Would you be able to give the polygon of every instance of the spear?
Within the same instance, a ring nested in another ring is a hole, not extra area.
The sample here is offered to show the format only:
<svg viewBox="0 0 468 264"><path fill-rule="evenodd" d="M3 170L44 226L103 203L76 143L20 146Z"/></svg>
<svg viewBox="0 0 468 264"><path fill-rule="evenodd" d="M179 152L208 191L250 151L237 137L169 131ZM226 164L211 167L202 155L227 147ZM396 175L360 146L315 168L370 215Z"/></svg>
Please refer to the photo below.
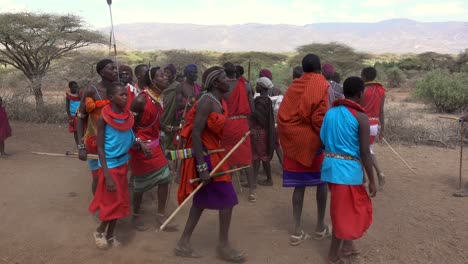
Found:
<svg viewBox="0 0 468 264"><path fill-rule="evenodd" d="M114 27L113 20L112 10L111 6L112 4L112 0L106 0L109 7L109 10L111 22L111 38L113 41L114 54L115 60L115 64L118 65L117 58L117 54L116 43ZM120 77L121 76L117 75L118 80L120 83Z"/></svg>

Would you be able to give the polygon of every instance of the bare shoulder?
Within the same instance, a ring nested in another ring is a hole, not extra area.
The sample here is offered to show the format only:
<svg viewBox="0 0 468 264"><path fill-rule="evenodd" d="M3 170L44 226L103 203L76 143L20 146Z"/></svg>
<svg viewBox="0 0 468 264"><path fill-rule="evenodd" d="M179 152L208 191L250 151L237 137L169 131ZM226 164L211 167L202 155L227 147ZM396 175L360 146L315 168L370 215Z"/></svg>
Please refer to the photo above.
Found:
<svg viewBox="0 0 468 264"><path fill-rule="evenodd" d="M369 119L367 115L365 113L358 111L356 117L356 118L359 123L359 124L364 126L365 125L369 126Z"/></svg>

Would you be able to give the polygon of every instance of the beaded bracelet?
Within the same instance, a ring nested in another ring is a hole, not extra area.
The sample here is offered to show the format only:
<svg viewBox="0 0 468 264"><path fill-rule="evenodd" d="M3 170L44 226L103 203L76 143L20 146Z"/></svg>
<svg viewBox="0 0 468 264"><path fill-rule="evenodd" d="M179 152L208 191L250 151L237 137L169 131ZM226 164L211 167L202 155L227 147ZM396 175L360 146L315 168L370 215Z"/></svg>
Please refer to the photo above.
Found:
<svg viewBox="0 0 468 264"><path fill-rule="evenodd" d="M208 169L207 163L206 162L199 165L196 165L196 168L197 172L201 173L207 171Z"/></svg>

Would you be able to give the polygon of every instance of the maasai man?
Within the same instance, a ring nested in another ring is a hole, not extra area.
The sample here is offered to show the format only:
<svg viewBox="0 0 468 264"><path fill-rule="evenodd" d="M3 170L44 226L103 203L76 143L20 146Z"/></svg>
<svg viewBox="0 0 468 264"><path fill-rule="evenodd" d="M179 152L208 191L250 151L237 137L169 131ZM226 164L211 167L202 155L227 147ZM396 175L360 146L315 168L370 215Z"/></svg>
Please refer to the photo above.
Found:
<svg viewBox="0 0 468 264"><path fill-rule="evenodd" d="M293 80L300 78L303 74L304 73L302 67L303 66L297 66L293 68L292 77Z"/></svg>
<svg viewBox="0 0 468 264"><path fill-rule="evenodd" d="M76 112L80 104L80 97L78 93L78 88L79 90L78 84L74 81L72 81L68 83L69 90L66 94L66 110L68 118L68 124L69 122L68 130L69 132L74 134L74 138L76 146L80 144L79 143L77 132L77 119Z"/></svg>
<svg viewBox="0 0 468 264"><path fill-rule="evenodd" d="M284 153L283 170L283 187L294 187L292 201L294 222L293 233L290 237L290 245L298 245L310 237L301 228L301 217L306 186L317 186L316 196L317 208L317 221L314 238L320 240L331 235L331 230L324 222L328 190L326 184L320 180L320 169L324 156L321 149L320 130L325 113L328 109L328 83L320 72L321 68L319 56L312 54L307 54L302 61L304 73L301 78L295 79L286 92L278 114L278 132Z"/></svg>
<svg viewBox="0 0 468 264"><path fill-rule="evenodd" d="M119 80L126 85L128 96L127 104L129 104L125 107L130 110L130 105L134 98L138 95L140 91L134 86L133 79L133 74L132 70L129 66L125 65L120 65L118 69L119 75Z"/></svg>
<svg viewBox="0 0 468 264"><path fill-rule="evenodd" d="M176 103L177 88L179 83L175 81L175 77L177 73L176 67L172 64L168 64L164 69L164 73L168 76L169 84L168 88L163 90L164 112L161 119L161 123L168 128L173 127L178 127L179 125L176 119L176 109L177 101ZM174 150L175 148L173 141L175 133L169 132L165 134L163 145L165 150Z"/></svg>
<svg viewBox="0 0 468 264"><path fill-rule="evenodd" d="M335 71L331 78L331 80L332 80L336 83L340 84L341 82L341 77L339 73Z"/></svg>
<svg viewBox="0 0 468 264"><path fill-rule="evenodd" d="M276 154L280 163L282 164L283 160L283 154L277 133L276 128L277 127L276 123L278 111L280 106L283 99L283 96L281 91L282 90L277 87L273 86L273 88L268 90L268 95L270 98L272 102L273 106L274 117L275 123L275 133L276 133L275 137L276 141L275 144L275 148ZM271 71L268 69L262 69L261 71L260 69L259 77L265 77L272 81L273 77Z"/></svg>
<svg viewBox="0 0 468 264"><path fill-rule="evenodd" d="M365 110L369 118L370 126L370 151L372 156L373 164L378 176L379 184L379 188L382 188L385 183L385 176L378 164L374 150L374 146L375 138L378 136L381 141L384 137L384 130L385 126L384 113L385 89L381 83L375 82L375 79L377 75L376 69L372 67L367 67L362 70L361 75L362 80L365 82L365 88L363 97L360 103Z"/></svg>
<svg viewBox="0 0 468 264"><path fill-rule="evenodd" d="M98 117L97 124L97 144L100 168L98 178L99 179L95 195L90 205L89 209L91 213L95 213L99 210L99 219L102 221L94 234L95 243L98 248L105 249L110 245L114 247L120 246L120 242L114 237L114 230L118 220L130 214L130 207L127 174L128 170L129 150L134 143L145 150L146 146L141 142L134 142L135 137L132 131L134 119L130 112L125 108L127 99L127 91L123 83L114 83L114 85L107 88L107 93L110 103L102 108L101 116Z"/></svg>
<svg viewBox="0 0 468 264"><path fill-rule="evenodd" d="M144 142L150 149L150 153L145 153L140 150L132 150L131 153L130 165L132 173L133 193L133 211L132 222L135 228L140 231L144 231L148 229L140 216L140 208L144 192L150 191L158 185L158 209L156 219L157 224L160 225L165 222L166 218L165 213L169 190L169 184L171 180L171 176L167 161L160 143L161 117L163 113L162 101L161 97L163 90L167 88L168 80L162 69L158 67L153 67L145 75L146 81L145 86L148 88L139 94L131 104L131 110L135 116L135 121L134 131L138 141ZM169 227L164 230L174 231L176 227Z"/></svg>
<svg viewBox="0 0 468 264"><path fill-rule="evenodd" d="M372 222L372 205L363 182L363 174L362 163L369 178L369 193L372 198L376 195L376 189L369 146L370 131L369 126L369 120L363 108L359 103L363 97L364 83L359 77L348 77L344 83L344 94L347 99L339 99L335 101L333 107L326 113L321 130L320 135L325 148L325 159L322 166L321 177L322 181L328 182L331 195L330 212L333 228L333 236L328 259L331 264L345 263L339 256L339 251L342 243L342 255L349 256L359 254L352 241L361 237L370 226Z"/></svg>
<svg viewBox="0 0 468 264"><path fill-rule="evenodd" d="M324 64L322 67L322 73L327 81L329 82L329 86L328 90L329 96L329 106L332 107L333 103L335 100L344 98L343 89L343 87L339 84L333 81L332 78L335 72L333 65L329 64Z"/></svg>
<svg viewBox="0 0 468 264"><path fill-rule="evenodd" d="M224 134L221 142L227 153L236 145L246 132L250 130L248 119L249 116L254 109L253 100L250 86L248 82L244 82L236 79L236 70L234 64L228 62L223 65L228 79L229 91L223 95L229 109L228 118L225 125ZM252 150L250 136L243 143L229 158L227 162L231 168L252 165ZM247 178L249 189L248 201L252 202L256 202L256 195L255 191L256 187L256 180L253 172L253 168L249 167L245 171L247 174Z"/></svg>
<svg viewBox="0 0 468 264"><path fill-rule="evenodd" d="M77 146L79 153L79 159L86 161L87 159L87 153L97 154L97 121L101 114L101 109L110 102L107 98L106 90L113 87L113 82L116 81L118 72L116 67L112 60L104 59L97 63L96 68L97 73L101 76L101 81L84 89L81 99L80 105L77 112L78 120L77 133L81 143ZM98 177L99 170L98 161L89 159L88 162L89 167L93 176L92 189L93 194L95 193ZM84 132L86 126L86 134Z"/></svg>
<svg viewBox="0 0 468 264"><path fill-rule="evenodd" d="M175 249L176 256L196 258L200 257L192 248L190 241L193 232L202 214L204 209L219 210L219 243L217 249L218 256L226 261L237 262L243 262L245 258L244 253L231 248L228 237L233 208L238 202L236 193L231 182L231 176L227 174L210 179L209 173L223 159L223 154L219 152L204 156L204 150L222 149L220 142L228 116L227 106L222 96L229 91L226 75L222 67L211 67L204 72L202 80L207 91L187 114L186 123L180 135L186 140L187 147L193 148L195 158L184 159L182 163L180 183L178 193L178 202L182 203L198 185L189 183L190 179L200 178L206 185L199 190L194 196L192 205L184 231ZM227 164L223 164L218 171L222 172L228 170Z"/></svg>
<svg viewBox="0 0 468 264"><path fill-rule="evenodd" d="M137 78L137 82L135 84L136 89L137 87L138 92L142 92L141 91L146 89L145 84L145 74L149 69L148 65L144 64L140 64L136 66L134 70L135 76Z"/></svg>
<svg viewBox="0 0 468 264"><path fill-rule="evenodd" d="M197 66L193 64L190 64L185 67L184 71L185 81L181 82L178 86L176 95L177 107L176 117L178 124L183 119L183 115L188 111L195 101L200 95L201 91L200 85L196 82L198 78L198 71Z"/></svg>
<svg viewBox="0 0 468 264"><path fill-rule="evenodd" d="M1 96L0 98L0 158L5 158L9 156L5 151L5 140L12 135L12 130L8 120L8 117L5 109L3 106L3 100Z"/></svg>
<svg viewBox="0 0 468 264"><path fill-rule="evenodd" d="M272 186L273 182L271 172L271 167L270 163L273 156L275 145L275 138L276 134L275 129L275 122L271 100L268 94L269 89L273 89L273 84L267 77L261 77L256 82L256 90L260 95L254 99L255 110L250 117L251 125L252 153L253 164L255 179L258 175L258 170L260 166L260 162L262 163L267 179L263 181L259 181L258 184L266 186Z"/></svg>

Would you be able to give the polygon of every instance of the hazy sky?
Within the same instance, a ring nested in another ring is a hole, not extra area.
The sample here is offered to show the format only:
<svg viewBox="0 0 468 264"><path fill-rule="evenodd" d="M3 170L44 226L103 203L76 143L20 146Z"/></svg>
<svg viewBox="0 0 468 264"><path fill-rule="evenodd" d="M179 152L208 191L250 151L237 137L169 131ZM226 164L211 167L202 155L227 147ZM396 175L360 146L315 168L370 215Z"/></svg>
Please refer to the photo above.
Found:
<svg viewBox="0 0 468 264"><path fill-rule="evenodd" d="M468 1L464 0L365 0L361 1L343 0L239 0L231 1L207 0L114 0L112 6L115 24L142 22L187 23L202 24L240 24L244 23L291 24L300 25L324 22L377 22L383 20L395 18L407 18L425 22L442 21L468 21ZM91 26L98 27L110 26L108 6L106 0L0 0L0 12L22 11L26 10L65 13L72 13L83 17Z"/></svg>

